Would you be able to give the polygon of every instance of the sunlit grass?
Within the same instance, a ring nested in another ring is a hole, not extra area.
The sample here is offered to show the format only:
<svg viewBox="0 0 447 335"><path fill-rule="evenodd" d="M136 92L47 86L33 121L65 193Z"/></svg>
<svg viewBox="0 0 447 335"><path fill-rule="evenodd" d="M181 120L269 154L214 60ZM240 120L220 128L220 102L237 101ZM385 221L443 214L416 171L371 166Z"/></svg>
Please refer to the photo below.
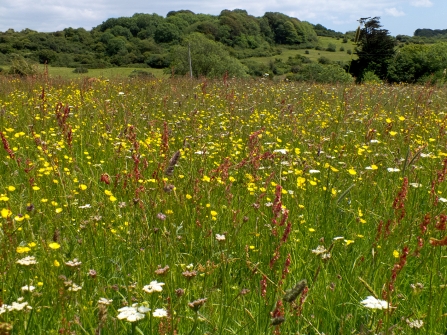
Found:
<svg viewBox="0 0 447 335"><path fill-rule="evenodd" d="M373 334L444 333L446 328L444 294L446 287L445 245L447 152L446 145L446 91L428 87L404 86L328 86L254 80L249 81L133 80L63 80L52 78L22 80L2 78L0 84L0 200L1 222L0 322L14 334L258 334Z"/></svg>
<svg viewBox="0 0 447 335"><path fill-rule="evenodd" d="M54 78L61 78L71 80L79 79L84 78L93 78L91 77L107 79L125 78L132 74L133 71L138 71L140 70L152 73L155 77L160 78L165 78L168 76L164 73L164 69L142 68L135 68L119 67L99 69L88 69L88 73L74 73L74 68L62 67L54 67L50 66L38 65L38 72L41 73L47 71L48 76ZM1 66L5 72L9 70L9 66L5 65Z"/></svg>

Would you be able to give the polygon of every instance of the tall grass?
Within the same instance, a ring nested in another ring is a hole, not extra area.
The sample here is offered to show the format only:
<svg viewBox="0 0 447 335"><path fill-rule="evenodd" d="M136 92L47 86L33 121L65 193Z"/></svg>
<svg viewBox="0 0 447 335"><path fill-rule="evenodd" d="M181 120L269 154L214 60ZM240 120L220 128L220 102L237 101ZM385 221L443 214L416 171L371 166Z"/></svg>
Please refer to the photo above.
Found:
<svg viewBox="0 0 447 335"><path fill-rule="evenodd" d="M14 80L0 77L0 130L2 139L0 173L1 244L0 271L0 333L25 334L400 334L418 333L445 334L446 240L446 92L431 87L374 85L366 86L326 86L251 80L196 81L183 79L143 81L133 80L108 81ZM369 309L367 295L382 300L383 309Z"/></svg>

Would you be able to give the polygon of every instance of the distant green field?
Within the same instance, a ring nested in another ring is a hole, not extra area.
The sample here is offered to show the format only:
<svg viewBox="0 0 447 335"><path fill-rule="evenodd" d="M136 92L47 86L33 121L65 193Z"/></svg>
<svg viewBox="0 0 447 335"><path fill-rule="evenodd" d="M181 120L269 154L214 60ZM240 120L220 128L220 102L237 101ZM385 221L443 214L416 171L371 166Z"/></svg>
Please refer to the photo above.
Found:
<svg viewBox="0 0 447 335"><path fill-rule="evenodd" d="M54 67L48 66L48 72L49 76L54 77L61 77L69 79L73 79L87 77L102 77L106 78L127 77L135 70L143 70L152 73L156 78L168 77L163 73L163 69L143 68L123 68L115 67L117 68L94 69L89 69L87 73L73 73L74 68L60 67ZM43 65L39 65L39 71L43 72L45 69ZM7 66L1 66L6 71L10 68Z"/></svg>
<svg viewBox="0 0 447 335"><path fill-rule="evenodd" d="M142 68L119 68L93 69L89 69L87 73L82 74L74 73L72 68L58 67L49 67L48 70L50 76L60 76L66 78L96 77L114 78L117 77L127 77L135 70L143 70L151 73L157 77L161 77L165 76L162 69Z"/></svg>
<svg viewBox="0 0 447 335"><path fill-rule="evenodd" d="M284 61L290 57L294 57L296 55L302 55L314 61L323 56L335 62L338 61L348 62L352 59L356 59L354 54L350 55L347 52L348 49L354 52L355 45L350 41L343 43L343 40L329 37L319 37L319 45L322 49L326 49L330 43L336 45L336 51L332 52L323 50L307 49L309 50L304 49L294 50L283 48L282 54L274 56L268 57L256 57L248 58L254 61L262 63L267 64L272 60L277 59L281 59ZM340 51L340 47L344 47L344 51ZM307 50L309 53L305 54Z"/></svg>

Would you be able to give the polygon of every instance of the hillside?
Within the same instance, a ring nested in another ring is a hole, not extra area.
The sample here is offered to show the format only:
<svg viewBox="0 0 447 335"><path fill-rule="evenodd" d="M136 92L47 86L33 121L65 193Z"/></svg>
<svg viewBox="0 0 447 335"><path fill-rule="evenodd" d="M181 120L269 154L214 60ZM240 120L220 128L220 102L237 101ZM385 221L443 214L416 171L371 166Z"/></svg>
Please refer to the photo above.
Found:
<svg viewBox="0 0 447 335"><path fill-rule="evenodd" d="M18 54L31 61L56 67L83 67L88 69L120 66L162 68L170 67L170 52L173 47L180 44L185 37L195 33L201 33L211 40L222 44L231 55L240 60L255 57L264 57L264 63L278 56L282 59L286 55L304 54L305 49L320 48L319 52L324 52L329 42L319 39L317 35L342 39L344 34L327 29L321 25L315 25L278 13L267 12L261 17L255 17L242 10L223 10L218 16L203 14L196 14L187 10L171 11L164 17L154 14L137 13L130 17L111 18L88 31L82 28L74 29L69 27L63 30L50 33L44 33L27 29L17 32L11 29L0 33L0 64L5 65L9 63L12 54ZM309 58L317 59L317 52L309 53ZM336 60L345 60L350 57L335 57ZM295 52L290 50L302 50L302 52Z"/></svg>

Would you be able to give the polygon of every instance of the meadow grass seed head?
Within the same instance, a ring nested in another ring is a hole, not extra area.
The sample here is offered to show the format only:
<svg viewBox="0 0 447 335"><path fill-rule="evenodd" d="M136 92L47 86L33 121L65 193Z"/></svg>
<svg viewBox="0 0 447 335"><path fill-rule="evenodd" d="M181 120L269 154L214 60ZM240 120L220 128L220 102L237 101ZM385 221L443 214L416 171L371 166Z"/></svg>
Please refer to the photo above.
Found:
<svg viewBox="0 0 447 335"><path fill-rule="evenodd" d="M170 268L167 264L166 266L162 268L161 265L158 265L158 267L155 271L154 270L155 274L159 275L163 275L167 273L169 270Z"/></svg>
<svg viewBox="0 0 447 335"><path fill-rule="evenodd" d="M202 299L198 299L192 302L188 303L188 307L189 307L196 312L202 307L207 300L207 298L200 298Z"/></svg>
<svg viewBox="0 0 447 335"><path fill-rule="evenodd" d="M168 165L163 173L167 176L172 176L174 171L174 169L181 155L180 150L177 150L171 158Z"/></svg>
<svg viewBox="0 0 447 335"><path fill-rule="evenodd" d="M304 279L300 281L293 287L293 288L286 291L284 297L283 296L283 301L285 301L291 303L296 300L296 299L304 290L307 285L307 281L308 280Z"/></svg>
<svg viewBox="0 0 447 335"><path fill-rule="evenodd" d="M285 323L285 318L282 316L278 317L276 317L271 319L271 325L273 326L277 326L283 323L284 321Z"/></svg>

